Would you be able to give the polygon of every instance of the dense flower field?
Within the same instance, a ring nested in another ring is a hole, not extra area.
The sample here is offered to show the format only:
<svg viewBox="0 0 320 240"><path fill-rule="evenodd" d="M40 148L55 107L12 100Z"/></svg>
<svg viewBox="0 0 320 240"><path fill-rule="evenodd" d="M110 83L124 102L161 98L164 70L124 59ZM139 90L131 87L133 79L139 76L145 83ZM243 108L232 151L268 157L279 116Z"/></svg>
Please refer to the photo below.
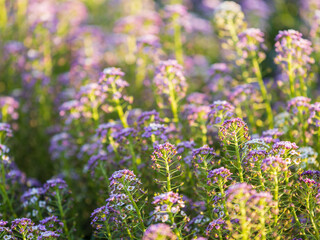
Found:
<svg viewBox="0 0 320 240"><path fill-rule="evenodd" d="M0 187L0 239L73 239L141 239L145 240L218 239L320 239L320 86L320 0L240 0L236 2L214 0L0 0Z"/></svg>

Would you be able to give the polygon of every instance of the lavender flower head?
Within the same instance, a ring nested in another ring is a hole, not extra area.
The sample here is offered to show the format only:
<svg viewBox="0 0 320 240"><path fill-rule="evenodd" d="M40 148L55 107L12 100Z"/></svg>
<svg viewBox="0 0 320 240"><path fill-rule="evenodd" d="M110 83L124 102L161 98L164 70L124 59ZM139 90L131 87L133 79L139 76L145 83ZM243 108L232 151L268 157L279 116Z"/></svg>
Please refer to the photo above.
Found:
<svg viewBox="0 0 320 240"><path fill-rule="evenodd" d="M280 141L279 138L280 137L284 134L284 133L277 128L273 128L275 129L270 129L262 132L261 140L262 139L263 139L265 143L274 143Z"/></svg>
<svg viewBox="0 0 320 240"><path fill-rule="evenodd" d="M208 147L210 146L205 145L205 146L195 149L192 150L193 164L195 168L198 168L200 164L201 164L205 161L212 165L214 164L213 160L217 155L214 150L215 149Z"/></svg>
<svg viewBox="0 0 320 240"><path fill-rule="evenodd" d="M263 160L261 165L261 169L264 171L277 172L286 171L288 168L287 162L282 158L277 156L270 156L272 157L268 157Z"/></svg>
<svg viewBox="0 0 320 240"><path fill-rule="evenodd" d="M10 124L6 123L0 123L0 140L3 144L9 137L10 139L13 135L12 130Z"/></svg>
<svg viewBox="0 0 320 240"><path fill-rule="evenodd" d="M320 186L320 171L314 170L307 170L309 171L304 171L299 177L299 181L305 183L308 187L312 188L313 187L319 188Z"/></svg>
<svg viewBox="0 0 320 240"><path fill-rule="evenodd" d="M241 137L247 140L250 140L249 131L249 130L246 124L242 119L238 118L234 118L224 121L219 130L219 136L221 141L230 144L230 140L234 138L235 136L235 134L241 134Z"/></svg>
<svg viewBox="0 0 320 240"><path fill-rule="evenodd" d="M313 124L317 127L320 127L320 102L316 102L316 103L310 105L310 113L308 121L309 124Z"/></svg>
<svg viewBox="0 0 320 240"><path fill-rule="evenodd" d="M218 27L223 28L227 28L232 26L228 25L228 21L232 21L232 23L236 23L237 24L242 25L244 20L244 15L241 9L241 6L235 2L231 1L224 1L215 8L214 13L214 21L217 26Z"/></svg>
<svg viewBox="0 0 320 240"><path fill-rule="evenodd" d="M177 214L181 211L180 215L185 215L185 214L181 209L185 207L185 204L181 196L180 197L178 193L171 192L167 192L161 194L154 197L154 202L153 200L152 204L156 205L154 213L155 217L155 221L170 222L169 215L173 214Z"/></svg>
<svg viewBox="0 0 320 240"><path fill-rule="evenodd" d="M32 188L28 190L21 196L21 201L24 207L38 203L38 199L39 200L41 195L43 195L44 191L44 189L42 188Z"/></svg>
<svg viewBox="0 0 320 240"><path fill-rule="evenodd" d="M261 51L266 49L266 46L262 43L264 43L264 34L260 29L254 28L250 28L246 29L238 35L239 38L238 47L242 49L243 56L241 56L245 59L252 57L252 55L258 55L260 61L264 60L265 56L265 54Z"/></svg>
<svg viewBox="0 0 320 240"><path fill-rule="evenodd" d="M112 95L109 98L117 101L121 99L125 100L127 102L132 103L132 97L123 94L124 87L125 88L129 86L130 85L126 81L121 78L125 75L124 74L121 70L122 69L111 67L113 68L105 68L101 74L100 73L99 83L101 86L103 91Z"/></svg>
<svg viewBox="0 0 320 240"><path fill-rule="evenodd" d="M226 192L227 201L230 203L239 198L242 199L249 199L250 196L255 192L252 187L253 186L246 183L236 183L232 185L231 185Z"/></svg>
<svg viewBox="0 0 320 240"><path fill-rule="evenodd" d="M12 232L13 232L19 235L19 236L23 236L24 238L28 236L33 236L32 232L34 231L33 229L34 223L30 220L32 219L26 218L15 218L11 223L11 228Z"/></svg>
<svg viewBox="0 0 320 240"><path fill-rule="evenodd" d="M208 178L207 184L209 185L220 184L223 186L230 178L229 178L232 174L229 170L223 167L209 171L208 175L207 179Z"/></svg>
<svg viewBox="0 0 320 240"><path fill-rule="evenodd" d="M125 169L124 170L120 170L113 173L111 177L109 178L111 194L119 194L124 192L124 188L128 191L137 191L141 190L140 188L141 182L132 171Z"/></svg>
<svg viewBox="0 0 320 240"><path fill-rule="evenodd" d="M210 111L208 115L208 117L210 124L215 125L213 124L218 124L229 118L233 116L235 108L229 102L225 101L214 101L212 105L210 105L211 110Z"/></svg>
<svg viewBox="0 0 320 240"><path fill-rule="evenodd" d="M224 1L215 8L213 21L215 26L215 29L219 37L224 40L223 49L231 51L235 51L235 47L233 40L241 32L246 28L246 23L244 18L244 14L241 9L240 5L234 2L230 1ZM230 52L227 57L233 60L237 57L234 53Z"/></svg>
<svg viewBox="0 0 320 240"><path fill-rule="evenodd" d="M199 106L192 104L187 104L189 105L185 105L183 110L182 112L182 116L186 119L188 120L190 126L197 126L199 121L206 121L208 116L208 114L210 111L210 107L208 106Z"/></svg>
<svg viewBox="0 0 320 240"><path fill-rule="evenodd" d="M153 224L148 227L144 233L142 240L176 240L177 238L178 237L174 234L169 225L161 223L157 223L159 224Z"/></svg>
<svg viewBox="0 0 320 240"><path fill-rule="evenodd" d="M302 169L306 169L309 166L313 167L312 165L316 166L317 168L319 165L319 163L317 161L318 154L313 148L309 147L301 147L300 149L299 147L300 157L301 161L300 166Z"/></svg>
<svg viewBox="0 0 320 240"><path fill-rule="evenodd" d="M226 224L224 220L220 219L215 219L209 223L206 229L206 235L209 236L210 236L214 229L215 230L219 230L225 227Z"/></svg>
<svg viewBox="0 0 320 240"><path fill-rule="evenodd" d="M55 135L51 138L49 151L51 154L52 160L57 160L61 158L69 159L71 157L75 155L77 148L70 134L66 133L67 132L63 132Z"/></svg>
<svg viewBox="0 0 320 240"><path fill-rule="evenodd" d="M174 160L175 156L179 162L181 160L181 156L177 156L177 148L173 145L167 142L168 143L156 145L154 148L154 151L151 157L151 159L153 163L152 168L158 171L160 171L163 166L163 160L167 161L168 164L171 164Z"/></svg>
<svg viewBox="0 0 320 240"><path fill-rule="evenodd" d="M156 71L156 75L154 79L154 85L155 83L157 89L157 93L161 95L164 94L169 96L172 89L174 89L176 96L181 99L185 97L187 88L188 86L185 78L182 71L183 67L175 60L167 60L165 61L161 61Z"/></svg>
<svg viewBox="0 0 320 240"><path fill-rule="evenodd" d="M300 153L297 151L298 147L296 144L288 141L279 141L281 142L276 142L273 146L271 152L275 155L283 157L286 161L287 163L291 163L291 160L293 160L295 164L299 164L300 162Z"/></svg>
<svg viewBox="0 0 320 240"><path fill-rule="evenodd" d="M2 121L6 122L10 120L17 120L19 115L18 112L19 104L20 103L13 98L14 97L6 96L2 96L4 97L0 97L0 108L2 109L1 113L1 117Z"/></svg>
<svg viewBox="0 0 320 240"><path fill-rule="evenodd" d="M278 54L275 59L275 63L280 64L280 65L284 71L287 69L289 63L289 59L292 60L293 71L296 75L300 75L304 76L304 75L310 67L310 64L314 63L314 58L310 57L313 50L311 46L312 45L310 41L302 38L302 35L299 31L291 30L280 31L278 35L276 36L275 41L276 39L275 50L277 54Z"/></svg>
<svg viewBox="0 0 320 240"><path fill-rule="evenodd" d="M300 96L299 96L292 99L288 102L287 111L292 113L297 116L298 112L302 112L302 114L306 114L309 110L311 106L310 104L311 100L311 99L306 97Z"/></svg>
<svg viewBox="0 0 320 240"><path fill-rule="evenodd" d="M68 194L69 192L67 183L62 179L60 178L55 178L48 180L44 185L44 190L45 194L51 196L49 195L54 196L57 194L57 191Z"/></svg>

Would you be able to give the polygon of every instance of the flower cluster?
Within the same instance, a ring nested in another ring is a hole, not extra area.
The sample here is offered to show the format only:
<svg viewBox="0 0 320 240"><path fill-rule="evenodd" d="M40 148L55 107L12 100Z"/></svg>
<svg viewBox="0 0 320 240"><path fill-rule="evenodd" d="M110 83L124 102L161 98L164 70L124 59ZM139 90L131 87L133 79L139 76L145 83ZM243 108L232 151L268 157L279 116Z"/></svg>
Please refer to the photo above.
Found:
<svg viewBox="0 0 320 240"><path fill-rule="evenodd" d="M173 220L175 215L180 215L184 217L186 217L186 213L182 210L185 206L185 204L181 196L180 197L178 193L171 192L167 192L162 194L155 196L153 202L151 203L155 205L154 216L155 214L155 221L169 222L174 223Z"/></svg>

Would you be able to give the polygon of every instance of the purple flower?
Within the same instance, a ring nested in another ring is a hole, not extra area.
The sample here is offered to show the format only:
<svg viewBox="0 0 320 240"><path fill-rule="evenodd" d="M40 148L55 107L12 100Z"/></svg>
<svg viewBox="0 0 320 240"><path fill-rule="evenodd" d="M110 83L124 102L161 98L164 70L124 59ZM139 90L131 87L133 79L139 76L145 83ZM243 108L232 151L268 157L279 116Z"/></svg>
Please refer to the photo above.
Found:
<svg viewBox="0 0 320 240"><path fill-rule="evenodd" d="M293 64L293 70L296 75L301 75L303 76L310 67L310 64L314 63L314 58L310 57L313 50L311 46L312 45L310 41L302 38L302 35L299 31L291 30L280 31L278 35L277 35L275 39L276 43L275 45L277 54L278 54L275 59L275 62L281 66L284 71L286 71L288 64ZM293 62L289 63L289 59Z"/></svg>
<svg viewBox="0 0 320 240"><path fill-rule="evenodd" d="M300 173L299 180L300 182L304 182L309 187L316 187L318 189L320 186L320 171L314 170L307 170L309 171L304 171L301 175Z"/></svg>
<svg viewBox="0 0 320 240"><path fill-rule="evenodd" d="M151 203L155 205L156 205L154 212L155 217L155 221L170 222L169 215L174 214L174 215L179 213L183 216L185 216L185 214L181 209L185 207L185 204L180 195L171 191L172 192L166 192L159 195L156 195L153 199L155 200Z"/></svg>
<svg viewBox="0 0 320 240"><path fill-rule="evenodd" d="M48 180L44 185L44 193L47 195L55 196L57 193L55 192L59 191L61 196L61 192L64 193L69 193L68 186L66 182L63 179L59 178L55 178Z"/></svg>
<svg viewBox="0 0 320 240"><path fill-rule="evenodd" d="M11 138L13 135L12 130L10 124L6 123L0 123L0 141L3 142L8 138Z"/></svg>
<svg viewBox="0 0 320 240"><path fill-rule="evenodd" d="M48 217L40 221L40 224L44 226L46 226L45 227L47 231L51 231L55 233L56 234L61 234L63 233L63 229L64 225L63 222L58 219L58 217L57 217L53 215L53 216Z"/></svg>
<svg viewBox="0 0 320 240"><path fill-rule="evenodd" d="M310 113L308 121L309 124L313 123L313 124L317 126L315 127L320 127L320 102L316 102L316 103L310 105Z"/></svg>
<svg viewBox="0 0 320 240"><path fill-rule="evenodd" d="M124 74L121 70L122 69L111 67L113 68L105 68L101 74L100 73L99 83L101 87L103 92L107 93L110 95L107 99L112 102L119 101L121 99L131 104L133 100L133 98L128 96L124 94L124 89L129 86L128 82L127 82L121 78L125 75Z"/></svg>
<svg viewBox="0 0 320 240"><path fill-rule="evenodd" d="M261 140L262 139L265 141L263 142L270 143L275 143L279 141L279 137L283 135L284 133L277 128L273 129L270 129L262 132Z"/></svg>
<svg viewBox="0 0 320 240"><path fill-rule="evenodd" d="M298 147L296 144L288 141L279 141L281 142L276 142L273 146L271 152L275 155L279 155L286 159L286 160L289 158L293 159L297 164L296 159L297 161L300 156L300 153L297 151Z"/></svg>
<svg viewBox="0 0 320 240"><path fill-rule="evenodd" d="M296 115L299 113L297 112L302 112L302 114L306 114L309 110L311 106L310 104L311 100L311 99L306 97L300 96L292 99L288 102L287 111L292 113Z"/></svg>
<svg viewBox="0 0 320 240"><path fill-rule="evenodd" d="M210 148L210 147L206 145L202 147L201 148L193 149L192 154L193 159L193 163L196 168L205 161L206 161L210 164L213 165L213 158L215 158L217 156L213 148Z"/></svg>
<svg viewBox="0 0 320 240"><path fill-rule="evenodd" d="M19 106L19 102L14 99L13 97L7 96L2 96L4 97L0 97L0 108L2 109L1 117L2 121L7 121L10 119L15 120L17 120L19 115L18 112ZM3 116L2 114L4 113L9 116ZM5 119L6 118L7 118L10 117L9 119Z"/></svg>
<svg viewBox="0 0 320 240"><path fill-rule="evenodd" d="M243 56L242 56L244 59L249 58L251 54L258 54L261 60L265 59L264 58L264 54L260 51L266 49L265 45L263 44L264 40L264 34L260 29L254 28L249 28L247 29L246 29L238 35L239 38L238 47L242 49L243 51Z"/></svg>
<svg viewBox="0 0 320 240"><path fill-rule="evenodd" d="M109 179L110 185L111 194L119 194L127 192L125 191L133 192L132 194L137 191L139 192L143 192L141 188L141 182L131 170L124 169L124 170L115 171Z"/></svg>
<svg viewBox="0 0 320 240"><path fill-rule="evenodd" d="M176 240L177 238L177 237L172 231L172 230L169 225L161 223L157 223L159 224L153 224L148 227L144 233L142 240L150 240L161 239L172 240Z"/></svg>
<svg viewBox="0 0 320 240"><path fill-rule="evenodd" d="M219 124L225 120L233 116L235 108L231 104L226 101L214 101L212 105L210 105L211 110L210 111L208 115L208 117L210 124L215 125L215 124Z"/></svg>
<svg viewBox="0 0 320 240"><path fill-rule="evenodd" d="M238 118L231 118L233 119L226 120L224 121L219 130L219 135L220 139L222 142L226 142L226 144L230 144L230 141L234 141L233 140L236 134L240 134L242 139L246 140L250 140L249 131L249 130L246 124L242 119Z"/></svg>
<svg viewBox="0 0 320 240"><path fill-rule="evenodd" d="M225 227L225 225L226 225L224 220L220 219L215 219L209 223L206 229L206 235L209 236L210 236L210 235L214 229L217 230L218 230Z"/></svg>
<svg viewBox="0 0 320 240"><path fill-rule="evenodd" d="M154 151L151 157L151 159L153 163L152 168L158 171L159 171L164 167L163 165L163 161L164 161L168 162L166 163L170 165L176 160L173 158L177 158L178 162L181 158L181 156L177 156L177 148L173 145L167 142L168 143L156 145L154 148Z"/></svg>
<svg viewBox="0 0 320 240"><path fill-rule="evenodd" d="M277 172L277 173L279 172L286 171L288 168L287 163L283 158L276 156L272 156L264 159L261 164L261 169L264 171Z"/></svg>
<svg viewBox="0 0 320 240"><path fill-rule="evenodd" d="M178 64L179 63L175 60L169 60L165 61L161 61L158 67L157 66L156 74L154 80L154 84L156 85L157 93L160 95L164 94L165 95L169 96L171 91L170 89L174 89L174 91L177 97L181 99L185 97L187 88L188 86L185 78L182 71L183 70L182 66ZM170 100L171 102L170 97L169 97L169 102Z"/></svg>
<svg viewBox="0 0 320 240"><path fill-rule="evenodd" d="M191 104L187 105L185 105L183 110L182 113L183 118L187 119L189 123L190 126L198 126L200 121L206 122L207 120L208 114L210 111L210 107L208 106L199 106Z"/></svg>
<svg viewBox="0 0 320 240"><path fill-rule="evenodd" d="M61 132L61 133L55 135L51 138L49 151L51 154L52 160L57 160L61 158L69 159L70 158L75 155L77 148L70 134L69 134L65 132Z"/></svg>
<svg viewBox="0 0 320 240"><path fill-rule="evenodd" d="M207 178L208 178L207 184L210 185L216 184L220 184L221 182L222 186L231 178L229 178L232 174L229 170L223 167L209 171Z"/></svg>
<svg viewBox="0 0 320 240"><path fill-rule="evenodd" d="M28 190L21 196L21 200L24 206L26 206L36 204L38 203L40 196L42 196L44 193L44 189L42 188L32 188Z"/></svg>

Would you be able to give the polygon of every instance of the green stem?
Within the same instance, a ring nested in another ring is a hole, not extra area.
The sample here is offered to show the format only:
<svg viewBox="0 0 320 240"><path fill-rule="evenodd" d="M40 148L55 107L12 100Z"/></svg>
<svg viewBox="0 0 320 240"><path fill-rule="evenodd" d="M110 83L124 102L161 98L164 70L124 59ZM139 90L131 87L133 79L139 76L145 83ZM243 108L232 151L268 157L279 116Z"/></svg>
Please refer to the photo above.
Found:
<svg viewBox="0 0 320 240"><path fill-rule="evenodd" d="M3 30L6 28L7 24L7 13L6 4L6 0L0 0L0 29Z"/></svg>
<svg viewBox="0 0 320 240"><path fill-rule="evenodd" d="M270 101L270 97L267 92L263 79L259 64L257 60L257 55L254 51L254 55L252 61L255 73L260 87L261 93L262 96L265 103L266 110L267 114L267 117L270 129L271 128L273 128L273 114Z"/></svg>
<svg viewBox="0 0 320 240"><path fill-rule="evenodd" d="M126 193L129 197L131 203L134 207L138 216L140 223L141 229L144 233L145 230L145 226L144 223L140 210L137 205L130 191L128 191L125 187L124 189ZM124 185L124 180L123 183Z"/></svg>
<svg viewBox="0 0 320 240"><path fill-rule="evenodd" d="M58 205L59 212L61 217L61 219L64 225L63 227L67 237L67 239L71 239L69 234L69 230L67 226L67 223L65 217L64 211L62 205L61 198L59 190L56 190L56 194L55 194Z"/></svg>
<svg viewBox="0 0 320 240"><path fill-rule="evenodd" d="M240 181L241 183L244 182L243 175L243 169L241 163L241 159L239 149L238 139L239 138L235 137L235 147L237 162L237 168L239 172Z"/></svg>
<svg viewBox="0 0 320 240"><path fill-rule="evenodd" d="M313 209L310 204L310 192L308 192L307 199L306 198L307 204L307 208L311 222L315 232L316 238L318 240L320 239L320 236L318 227L316 222L315 221L314 217L314 213Z"/></svg>
<svg viewBox="0 0 320 240"><path fill-rule="evenodd" d="M104 167L105 166L103 166L101 161L99 161L99 167L104 178L106 182L107 186L108 193L110 193L110 184L109 180L108 175Z"/></svg>
<svg viewBox="0 0 320 240"><path fill-rule="evenodd" d="M11 202L6 190L5 183L5 172L4 165L2 164L0 164L1 168L1 184L0 186L1 190L1 194L4 200L8 205L10 211L15 218L17 217L17 216L13 208L12 203L13 202Z"/></svg>
<svg viewBox="0 0 320 240"><path fill-rule="evenodd" d="M127 122L127 120L124 114L124 112L119 99L117 98L115 99L114 100L114 104L115 102L117 112L120 120L123 125L124 128L128 128L129 126ZM136 173L137 173L137 161L133 145L132 139L133 138L129 137L129 149L132 159L133 167ZM115 82L111 82L112 92L115 94L117 91L116 87Z"/></svg>
<svg viewBox="0 0 320 240"><path fill-rule="evenodd" d="M278 222L279 206L279 202L278 197L279 191L278 174L275 170L274 175L275 175L274 180L274 199L276 204L275 208L276 212L275 219L275 224L276 226Z"/></svg>
<svg viewBox="0 0 320 240"><path fill-rule="evenodd" d="M175 226L173 229L173 230L176 235L178 239L178 240L182 240L182 238L181 233L179 229L177 229L175 222L174 217L171 211L171 208L173 204L171 202L168 207L168 211L171 223L171 224Z"/></svg>
<svg viewBox="0 0 320 240"><path fill-rule="evenodd" d="M259 211L260 213L260 218L261 234L261 240L266 240L267 233L266 230L266 220L265 218L266 212L264 207ZM265 200L263 205L264 206L265 206Z"/></svg>
<svg viewBox="0 0 320 240"><path fill-rule="evenodd" d="M183 56L183 50L181 36L181 27L179 23L178 22L179 15L174 15L172 19L174 27L174 39L175 55L177 60L179 64L183 65L184 61Z"/></svg>
<svg viewBox="0 0 320 240"><path fill-rule="evenodd" d="M226 203L225 194L222 182L219 176L219 189L221 193L222 201L223 199L223 205L227 220L230 220L230 217L228 212Z"/></svg>
<svg viewBox="0 0 320 240"><path fill-rule="evenodd" d="M107 221L105 221L105 224L107 232L108 239L112 240L110 239L112 239L111 231L110 233L110 227Z"/></svg>
<svg viewBox="0 0 320 240"><path fill-rule="evenodd" d="M167 191L170 192L171 190L171 177L169 164L167 159L167 155L164 159L165 161L166 167L166 171L167 181L166 179L167 185Z"/></svg>
<svg viewBox="0 0 320 240"><path fill-rule="evenodd" d="M173 115L173 122L177 123L179 122L178 111L178 106L177 99L176 99L174 86L172 82L175 76L174 74L170 74L168 78L169 82L168 86L169 88L169 95L172 113Z"/></svg>
<svg viewBox="0 0 320 240"><path fill-rule="evenodd" d="M305 82L305 78L303 76L299 76L300 87L301 95L302 96L307 97L307 88Z"/></svg>
<svg viewBox="0 0 320 240"><path fill-rule="evenodd" d="M204 119L205 119L202 113L199 117L200 117L201 124L200 127L202 134L202 143L203 145L207 145L207 140L208 142L207 135L207 128L206 123Z"/></svg>
<svg viewBox="0 0 320 240"><path fill-rule="evenodd" d="M249 238L248 236L249 232L247 219L246 214L246 210L245 201L240 201L240 211L241 217L240 221L242 233L242 240L248 240Z"/></svg>
<svg viewBox="0 0 320 240"><path fill-rule="evenodd" d="M294 82L295 84L294 74L292 64L292 54L289 53L288 58L288 68L287 72L289 80L290 88L290 98L294 98L295 96L295 92L294 88L295 90L294 84L295 86Z"/></svg>

